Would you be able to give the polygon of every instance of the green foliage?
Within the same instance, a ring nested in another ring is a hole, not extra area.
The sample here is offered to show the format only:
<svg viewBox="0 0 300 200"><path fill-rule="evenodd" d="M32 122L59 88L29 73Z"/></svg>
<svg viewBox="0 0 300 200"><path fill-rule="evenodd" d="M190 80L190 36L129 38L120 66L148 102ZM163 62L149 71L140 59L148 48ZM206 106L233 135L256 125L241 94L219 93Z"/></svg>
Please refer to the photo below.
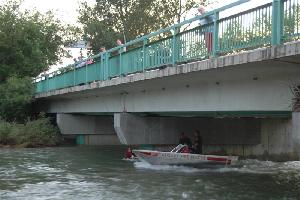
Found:
<svg viewBox="0 0 300 200"><path fill-rule="evenodd" d="M19 145L27 147L53 146L59 144L60 140L60 136L56 127L51 124L50 119L40 115L40 118L36 120L32 121L28 120L25 124L11 123L6 122L0 120L0 144L9 145Z"/></svg>
<svg viewBox="0 0 300 200"><path fill-rule="evenodd" d="M264 45L267 45L267 42L264 41L270 41L272 34L272 21L269 15L265 14L258 18L254 21L252 26L247 30L245 34L247 39L247 42L251 44L252 45L256 43L259 44L264 43Z"/></svg>
<svg viewBox="0 0 300 200"><path fill-rule="evenodd" d="M5 83L1 84L0 85L0 116L4 119L10 121L21 121L26 118L26 110L27 112L26 106L31 103L34 89L33 88L32 80L29 78L23 78L11 77L7 79Z"/></svg>
<svg viewBox="0 0 300 200"><path fill-rule="evenodd" d="M27 11L21 12L20 9L21 2L12 0L3 5L0 5L0 83L5 81L9 76L16 75L20 77L34 77L46 70L52 65L59 61L64 52L63 45L68 44L73 37L66 33L68 30L72 30L72 32L76 32L74 28L68 27L67 28L62 26L60 21L56 20L51 12L43 15L36 11Z"/></svg>
<svg viewBox="0 0 300 200"><path fill-rule="evenodd" d="M11 124L7 122L0 120L0 144L7 144L12 143L12 141L10 137L11 128Z"/></svg>
<svg viewBox="0 0 300 200"><path fill-rule="evenodd" d="M247 50L247 48L261 47L265 46L270 45L272 34L272 19L270 13L266 13L261 15L252 22L252 25L248 26L239 22L238 20L234 19L230 20L226 26L225 30L221 33L221 37L219 40L220 49L222 52L226 52L234 50ZM300 11L300 6L292 5L290 9L285 10L283 20L283 40L286 41L292 40L298 37L298 30L300 30Z"/></svg>
<svg viewBox="0 0 300 200"><path fill-rule="evenodd" d="M219 40L220 49L225 52L229 50L237 49L238 48L237 43L241 42L244 40L244 36L245 34L242 29L242 25L240 24L238 20L232 20L227 24L226 28L222 34L222 36Z"/></svg>
<svg viewBox="0 0 300 200"><path fill-rule="evenodd" d="M300 26L300 5L293 5L289 8L291 9L287 9L284 14L284 19L283 30L284 40L294 39L299 38L299 36L295 38L290 36L298 35L299 34Z"/></svg>
<svg viewBox="0 0 300 200"><path fill-rule="evenodd" d="M189 0L185 1L181 0L124 0L97 0L96 6L88 6L87 3L83 3L79 11L80 13L79 21L83 25L84 39L91 42L92 46L92 50L94 54L99 53L99 47L104 46L108 49L116 46L116 40L119 39L129 41L141 36L146 35L152 32L169 26L180 19L180 17L196 4L197 0ZM181 4L181 7L179 2L186 2Z"/></svg>

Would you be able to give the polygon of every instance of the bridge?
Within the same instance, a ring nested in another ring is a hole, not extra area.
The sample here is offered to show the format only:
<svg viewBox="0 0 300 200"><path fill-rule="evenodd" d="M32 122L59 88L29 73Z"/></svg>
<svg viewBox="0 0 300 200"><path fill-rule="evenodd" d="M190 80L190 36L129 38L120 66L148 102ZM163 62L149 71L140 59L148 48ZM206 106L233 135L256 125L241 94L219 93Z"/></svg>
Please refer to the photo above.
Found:
<svg viewBox="0 0 300 200"><path fill-rule="evenodd" d="M76 136L79 144L124 144L131 145L146 144L165 145L178 143L179 132L184 132L191 137L194 130L200 130L203 140L204 153L220 152L247 156L254 155L270 155L299 156L300 140L300 113L293 109L294 89L300 86L300 6L298 0L275 0L252 9L228 16L223 14L226 10L248 1L243 0L228 5L205 14L139 38L87 59L80 66L73 65L47 75L36 78L36 107L57 115L57 122L62 134ZM214 16L213 22L204 25L190 26L191 23L197 24L202 19L209 16ZM93 63L87 62L92 59Z"/></svg>

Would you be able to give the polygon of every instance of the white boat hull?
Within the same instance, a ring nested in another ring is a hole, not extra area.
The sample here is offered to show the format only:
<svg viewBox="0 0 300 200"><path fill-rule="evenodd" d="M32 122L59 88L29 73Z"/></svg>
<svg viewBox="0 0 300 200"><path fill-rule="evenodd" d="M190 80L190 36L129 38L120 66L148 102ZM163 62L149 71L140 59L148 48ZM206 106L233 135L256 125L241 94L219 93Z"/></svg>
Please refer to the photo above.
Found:
<svg viewBox="0 0 300 200"><path fill-rule="evenodd" d="M144 150L133 150L133 153L141 160L153 165L190 165L194 166L201 165L230 165L235 164L239 157L235 156L222 156L212 155L194 154L186 153L164 152L156 151Z"/></svg>

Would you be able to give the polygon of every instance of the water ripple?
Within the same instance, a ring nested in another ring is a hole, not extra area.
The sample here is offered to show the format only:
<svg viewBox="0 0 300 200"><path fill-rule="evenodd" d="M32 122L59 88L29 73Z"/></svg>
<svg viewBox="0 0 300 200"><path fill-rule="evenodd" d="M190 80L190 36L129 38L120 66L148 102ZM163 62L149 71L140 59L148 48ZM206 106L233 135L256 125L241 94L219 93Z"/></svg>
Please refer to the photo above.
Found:
<svg viewBox="0 0 300 200"><path fill-rule="evenodd" d="M98 148L62 148L11 150L0 151L0 200L56 200L60 199L73 200L89 199L93 200L112 199L116 200L131 199L197 199L238 200L242 199L251 200L264 200L268 199L277 200L287 199L292 200L300 199L300 161L280 163L267 161L249 160L243 160L236 166L230 167L208 168L198 169L190 167L176 166L153 166L140 162L133 163L121 160L125 148L107 147Z"/></svg>

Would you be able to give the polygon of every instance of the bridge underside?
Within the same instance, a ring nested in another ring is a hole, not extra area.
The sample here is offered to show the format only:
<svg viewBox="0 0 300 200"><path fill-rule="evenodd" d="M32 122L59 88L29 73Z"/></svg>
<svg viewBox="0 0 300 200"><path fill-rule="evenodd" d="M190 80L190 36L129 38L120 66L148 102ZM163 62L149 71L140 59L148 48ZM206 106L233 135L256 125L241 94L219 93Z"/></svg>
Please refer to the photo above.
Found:
<svg viewBox="0 0 300 200"><path fill-rule="evenodd" d="M58 125L62 133L66 136L76 136L81 144L92 145L116 145L120 144L131 145L160 145L175 146L178 142L180 133L183 132L193 140L195 130L199 130L203 139L203 152L209 154L231 154L243 156L276 156L276 159L284 160L297 159L299 154L300 146L300 122L300 113L294 112L292 116L278 117L264 117L260 118L256 117L228 117L224 118L204 117L177 117L145 116L129 113L117 113L112 116L108 115L104 116L92 115L68 114L58 114L57 119Z"/></svg>

